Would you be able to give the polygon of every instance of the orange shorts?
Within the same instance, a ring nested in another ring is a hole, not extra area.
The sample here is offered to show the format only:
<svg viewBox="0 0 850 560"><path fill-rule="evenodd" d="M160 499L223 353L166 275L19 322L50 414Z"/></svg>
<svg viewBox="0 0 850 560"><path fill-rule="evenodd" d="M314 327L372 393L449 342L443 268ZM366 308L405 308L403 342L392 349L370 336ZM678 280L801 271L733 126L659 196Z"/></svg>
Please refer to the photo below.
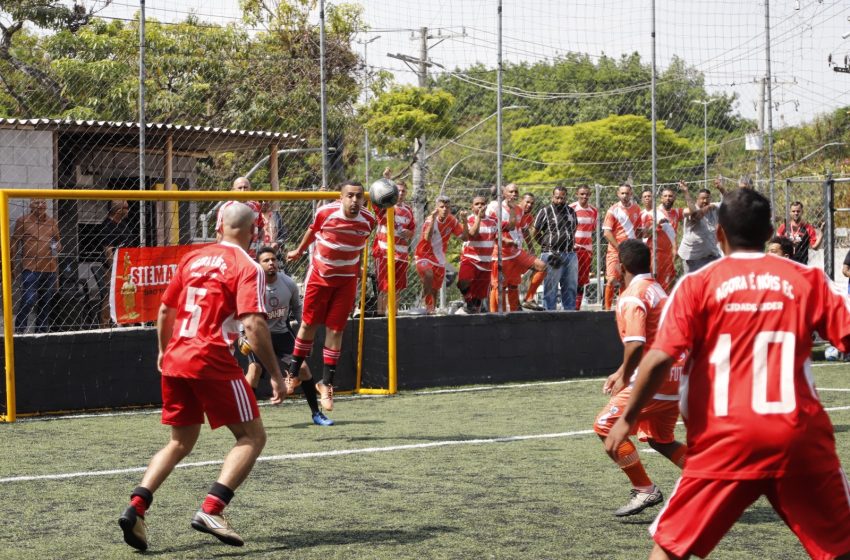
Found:
<svg viewBox="0 0 850 560"><path fill-rule="evenodd" d="M679 412L678 400L664 400L652 399L641 411L637 422L632 428L631 435L637 434L639 440L644 442L650 439L659 443L670 443L674 441L674 431ZM610 398L609 402L598 415L594 424L594 431L602 437L606 437L613 426L623 413L630 397L632 390L631 385Z"/></svg>
<svg viewBox="0 0 850 560"><path fill-rule="evenodd" d="M609 248L606 254L606 283L609 284L616 282L621 284L622 280L619 265L620 265L618 252L609 246Z"/></svg>
<svg viewBox="0 0 850 560"><path fill-rule="evenodd" d="M523 274L533 266L536 257L533 255L521 250L516 257L502 261L502 268L505 284L515 286L520 284ZM495 286L498 282L498 262L495 258L492 262L491 273L491 283Z"/></svg>
<svg viewBox="0 0 850 560"><path fill-rule="evenodd" d="M426 260L416 260L416 269L424 285L424 278L427 271L432 271L433 277L431 288L434 291L438 291L442 288L445 278L446 269L431 262Z"/></svg>
<svg viewBox="0 0 850 560"><path fill-rule="evenodd" d="M843 470L831 472L756 480L719 480L690 478L685 473L677 483L667 502L649 529L656 543L669 552L679 557L694 554L700 557L706 557L747 508L760 496L765 495L776 512L796 535L812 559L831 559L850 552L850 485Z"/></svg>

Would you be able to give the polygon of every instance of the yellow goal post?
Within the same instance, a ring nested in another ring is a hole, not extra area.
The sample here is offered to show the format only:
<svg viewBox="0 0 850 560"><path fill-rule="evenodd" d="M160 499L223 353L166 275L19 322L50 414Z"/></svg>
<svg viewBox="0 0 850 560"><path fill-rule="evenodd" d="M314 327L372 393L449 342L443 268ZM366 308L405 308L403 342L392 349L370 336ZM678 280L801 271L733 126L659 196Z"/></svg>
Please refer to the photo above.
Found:
<svg viewBox="0 0 850 560"><path fill-rule="evenodd" d="M5 414L0 414L0 422L14 422L18 416L16 398L14 337L15 331L13 280L12 228L10 206L11 202L27 199L41 199L51 201L76 200L105 201L120 200L167 203L167 211L177 215L177 203L197 201L214 202L229 200L246 201L292 202L297 201L326 201L338 199L340 193L321 191L199 191L162 189L158 190L95 190L73 189L0 189L0 278L2 285L6 405ZM367 243L364 253L362 268L358 344L355 392L363 394L396 394L397 388L395 309L396 303L394 267L388 267L389 287L387 311L387 389L361 388L365 284L366 272L369 264ZM391 208L387 211L388 225L388 247L389 259L394 257L393 212ZM176 239L167 231L165 239L172 242ZM294 233L299 239L304 230ZM306 225L313 219L311 214Z"/></svg>

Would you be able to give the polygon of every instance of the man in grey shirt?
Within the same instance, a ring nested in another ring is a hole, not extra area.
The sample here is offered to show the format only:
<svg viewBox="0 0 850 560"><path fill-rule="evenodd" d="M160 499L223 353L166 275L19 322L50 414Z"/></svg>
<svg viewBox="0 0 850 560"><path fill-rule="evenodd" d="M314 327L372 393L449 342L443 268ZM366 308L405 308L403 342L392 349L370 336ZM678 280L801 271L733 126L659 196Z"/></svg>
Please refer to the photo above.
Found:
<svg viewBox="0 0 850 560"><path fill-rule="evenodd" d="M302 316L302 305L297 285L294 280L279 270L276 250L269 246L263 246L258 253L258 262L265 272L266 279L265 294L265 304L268 315L268 324L275 353L285 369L292 362L292 353L294 349L295 335L290 325L291 318L300 323ZM310 407L313 423L322 426L331 426L335 423L325 416L319 409L315 384L308 365L305 361L301 366L299 373L302 390ZM252 387L256 388L264 368L250 349L242 347L244 342L240 339L240 351L247 355L250 362L246 376L247 380Z"/></svg>
<svg viewBox="0 0 850 560"><path fill-rule="evenodd" d="M716 234L718 219L718 205L710 201L711 194L709 190L705 188L699 190L695 204L690 196L686 183L680 182L680 186L688 207L684 211L684 233L678 250L678 254L682 261L685 274L698 270L721 256L717 243Z"/></svg>

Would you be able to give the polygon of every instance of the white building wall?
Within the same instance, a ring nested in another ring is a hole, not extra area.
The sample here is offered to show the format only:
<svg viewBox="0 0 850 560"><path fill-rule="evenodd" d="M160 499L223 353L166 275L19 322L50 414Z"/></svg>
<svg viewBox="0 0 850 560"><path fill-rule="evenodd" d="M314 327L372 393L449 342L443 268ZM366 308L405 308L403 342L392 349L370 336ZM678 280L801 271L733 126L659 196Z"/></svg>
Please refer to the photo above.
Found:
<svg viewBox="0 0 850 560"><path fill-rule="evenodd" d="M55 187L53 166L54 156L53 132L49 131L21 130L0 130L0 189L51 189ZM27 202L19 199L11 199L10 204L10 217L13 224L26 210ZM48 201L48 212L53 215L52 201Z"/></svg>

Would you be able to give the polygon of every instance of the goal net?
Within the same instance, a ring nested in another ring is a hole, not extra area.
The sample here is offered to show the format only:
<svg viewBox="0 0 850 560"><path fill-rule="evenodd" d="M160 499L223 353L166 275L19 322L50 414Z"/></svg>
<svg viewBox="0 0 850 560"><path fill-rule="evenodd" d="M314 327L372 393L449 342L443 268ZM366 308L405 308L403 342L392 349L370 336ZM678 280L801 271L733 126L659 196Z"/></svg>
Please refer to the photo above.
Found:
<svg viewBox="0 0 850 560"><path fill-rule="evenodd" d="M295 279L302 296L311 254L286 264L286 251L296 248L320 206L339 197L339 193L316 191L281 191L95 190L31 189L27 190L0 190L0 241L2 245L2 291L6 381L2 388L2 419L13 422L16 415L78 410L107 409L160 404L160 392L157 365L156 319L161 297L182 256L200 244L215 243L217 210L226 200L253 201L264 217L264 224L250 250L253 257L260 246L272 246L278 253L279 270ZM373 392L388 392L391 352L369 344L369 359L363 361L361 337L388 327L384 320L366 328L355 320L348 320L337 378L338 392L355 391L363 385ZM352 301L352 316L365 317L364 300L374 299L368 281L368 258L363 260L357 301ZM320 328L309 363L314 376L321 376L324 333ZM262 382L257 396L266 397L271 390L267 380Z"/></svg>

